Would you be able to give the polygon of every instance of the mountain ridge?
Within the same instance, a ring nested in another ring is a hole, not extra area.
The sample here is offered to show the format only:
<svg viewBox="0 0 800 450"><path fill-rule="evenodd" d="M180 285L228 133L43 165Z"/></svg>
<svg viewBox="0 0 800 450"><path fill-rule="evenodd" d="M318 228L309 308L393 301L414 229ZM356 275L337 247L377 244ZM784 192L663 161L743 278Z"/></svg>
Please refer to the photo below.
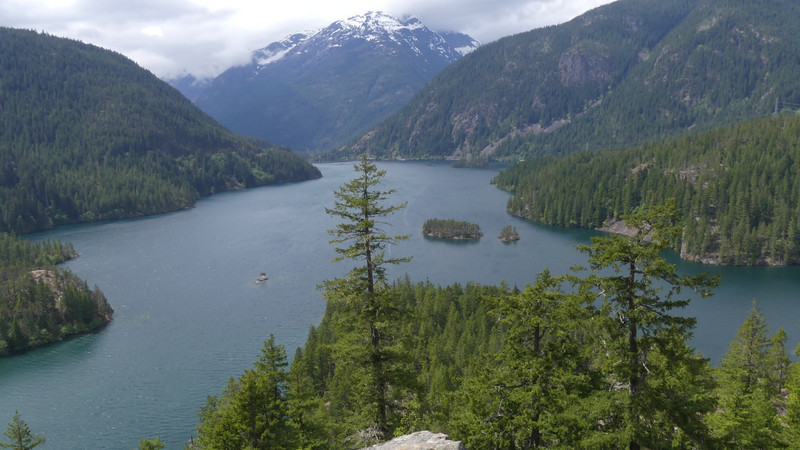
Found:
<svg viewBox="0 0 800 450"><path fill-rule="evenodd" d="M448 32L445 37L428 29L418 18L410 17L402 20L379 12L369 12L335 22L319 31L296 33L253 52L250 63L228 69L212 80L198 85L191 76L169 81L202 109L237 133L265 138L297 150L326 150L343 144L401 107L429 80L447 66L481 44L462 33Z"/></svg>
<svg viewBox="0 0 800 450"><path fill-rule="evenodd" d="M800 104L800 85L791 74L796 73L798 41L794 31L800 24L798 6L784 0L772 0L766 5L756 5L737 0L715 2L708 0L621 0L594 9L566 23L509 36L481 47L444 70L402 109L358 139L330 154L333 158L366 153L382 158L510 159L533 154L561 154L578 150L628 147L685 133L702 131L775 112L775 103Z"/></svg>

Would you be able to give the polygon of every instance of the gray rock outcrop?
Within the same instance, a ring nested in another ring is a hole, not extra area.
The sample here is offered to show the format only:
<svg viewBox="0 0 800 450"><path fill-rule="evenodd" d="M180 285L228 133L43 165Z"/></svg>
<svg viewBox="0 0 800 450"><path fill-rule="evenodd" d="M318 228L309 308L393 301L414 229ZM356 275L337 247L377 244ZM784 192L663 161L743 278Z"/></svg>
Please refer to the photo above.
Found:
<svg viewBox="0 0 800 450"><path fill-rule="evenodd" d="M466 450L465 446L459 441L451 441L448 436L442 433L435 433L428 431L421 431L414 433L398 437L387 442L363 449L364 450Z"/></svg>

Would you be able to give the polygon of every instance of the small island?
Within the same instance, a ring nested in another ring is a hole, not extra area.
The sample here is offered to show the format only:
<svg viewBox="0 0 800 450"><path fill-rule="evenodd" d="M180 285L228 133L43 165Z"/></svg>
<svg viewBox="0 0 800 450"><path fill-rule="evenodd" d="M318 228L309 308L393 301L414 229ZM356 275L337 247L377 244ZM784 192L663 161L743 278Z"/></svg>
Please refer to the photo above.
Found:
<svg viewBox="0 0 800 450"><path fill-rule="evenodd" d="M481 231L479 225L464 221L458 221L451 219L429 219L424 223L422 231L423 235L427 237L457 240L476 240L483 236Z"/></svg>
<svg viewBox="0 0 800 450"><path fill-rule="evenodd" d="M255 282L254 283L255 285L259 285L264 283L269 280L269 279L268 275L264 272L261 272L259 276L257 277Z"/></svg>
<svg viewBox="0 0 800 450"><path fill-rule="evenodd" d="M509 226L505 226L498 237L502 242L506 242L519 241L520 237L515 227Z"/></svg>

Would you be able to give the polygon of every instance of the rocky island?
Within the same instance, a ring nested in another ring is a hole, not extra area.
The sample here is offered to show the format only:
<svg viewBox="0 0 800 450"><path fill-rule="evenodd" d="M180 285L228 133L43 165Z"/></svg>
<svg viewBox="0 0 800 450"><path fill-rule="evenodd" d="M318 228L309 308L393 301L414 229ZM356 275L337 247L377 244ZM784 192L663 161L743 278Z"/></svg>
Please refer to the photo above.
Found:
<svg viewBox="0 0 800 450"><path fill-rule="evenodd" d="M427 237L444 239L459 240L476 240L484 235L481 231L479 225L464 221L458 221L451 219L429 219L424 223L422 231L423 235Z"/></svg>

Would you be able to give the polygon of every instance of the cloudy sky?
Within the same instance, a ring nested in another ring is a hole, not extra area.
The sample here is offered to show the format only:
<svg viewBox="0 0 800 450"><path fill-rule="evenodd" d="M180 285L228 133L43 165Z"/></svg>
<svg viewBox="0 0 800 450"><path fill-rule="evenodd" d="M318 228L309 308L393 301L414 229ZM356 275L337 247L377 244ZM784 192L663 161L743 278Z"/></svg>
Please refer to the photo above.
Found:
<svg viewBox="0 0 800 450"><path fill-rule="evenodd" d="M230 66L247 62L251 51L261 48L294 32L320 29L337 20L371 11L382 11L397 17L415 16L431 29L465 32L485 44L501 37L548 25L561 23L611 0L316 0L0 0L0 26L30 29L61 37L68 37L122 53L162 78L168 78L190 73L203 77L213 76Z"/></svg>

